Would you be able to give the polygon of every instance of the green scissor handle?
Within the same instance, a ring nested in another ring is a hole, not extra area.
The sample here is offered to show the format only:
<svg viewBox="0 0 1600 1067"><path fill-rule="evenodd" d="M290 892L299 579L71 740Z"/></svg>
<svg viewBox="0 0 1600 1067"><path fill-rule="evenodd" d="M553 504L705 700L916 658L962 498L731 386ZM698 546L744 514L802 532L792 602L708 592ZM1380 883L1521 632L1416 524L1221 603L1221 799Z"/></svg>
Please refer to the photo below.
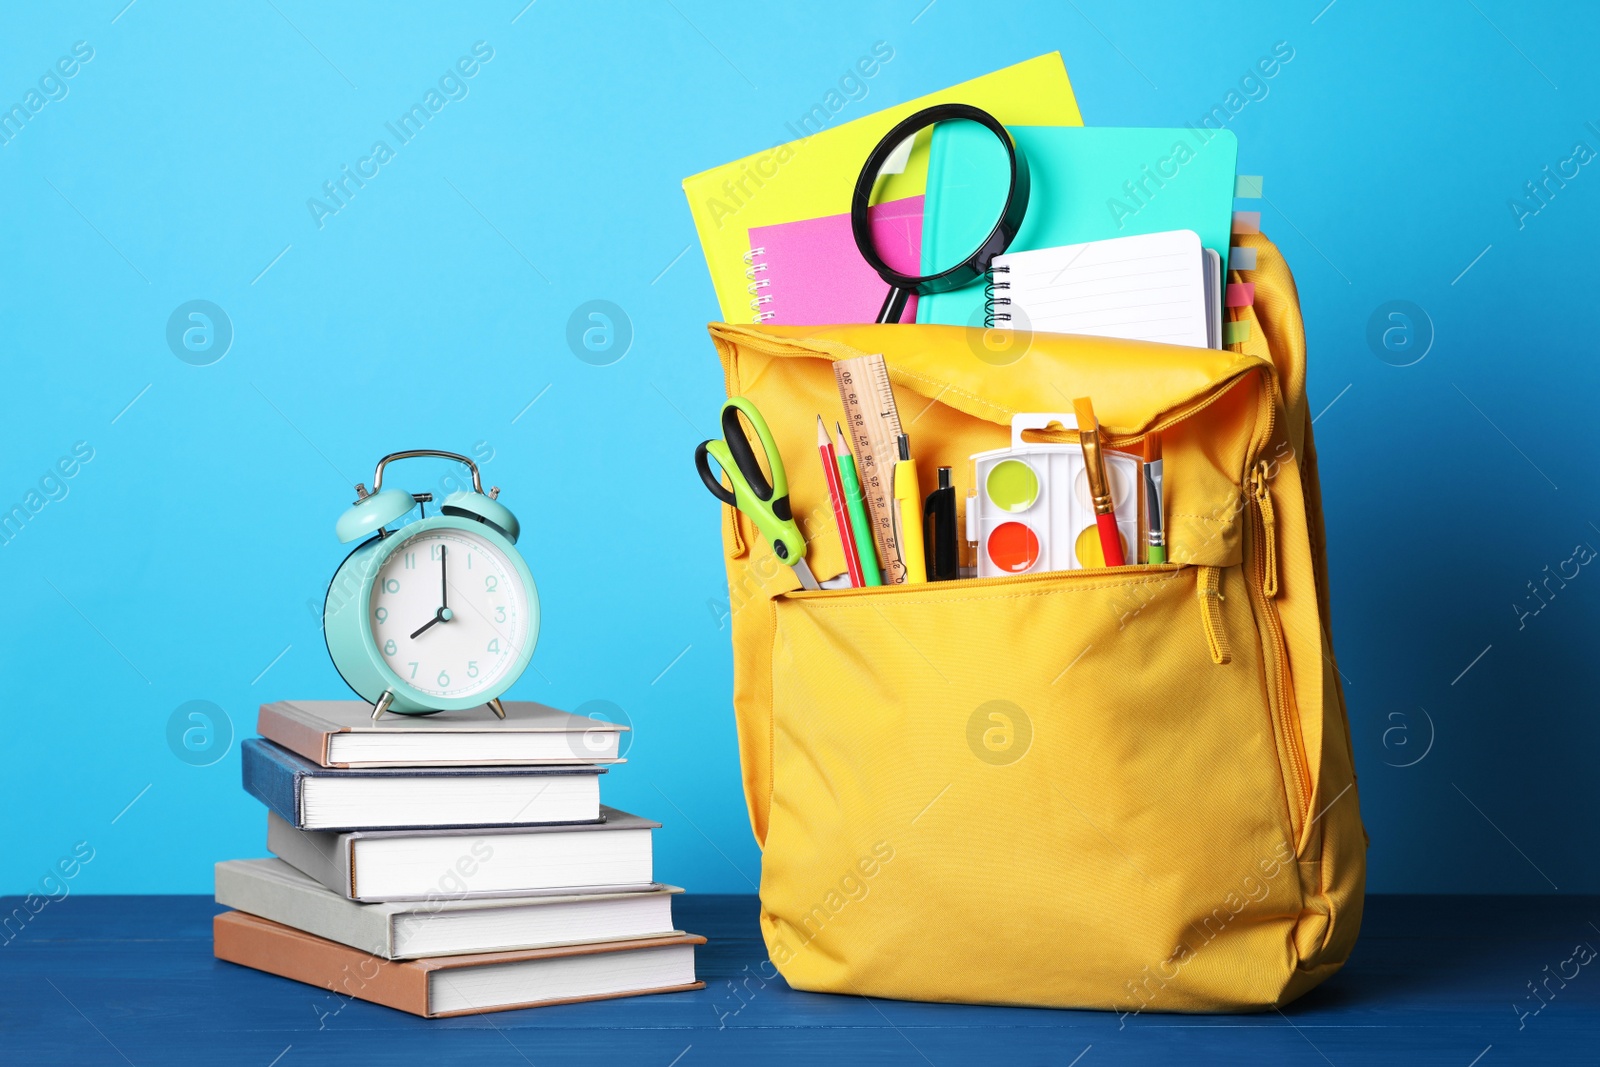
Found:
<svg viewBox="0 0 1600 1067"><path fill-rule="evenodd" d="M696 468L705 485L720 501L744 513L768 541L782 564L798 569L804 566L805 542L792 514L784 465L769 428L754 403L743 397L732 397L723 404L720 415L723 439L702 442L695 451ZM754 428L773 480L769 484L740 419L741 413ZM712 471L707 457L713 458L732 487L731 492Z"/></svg>

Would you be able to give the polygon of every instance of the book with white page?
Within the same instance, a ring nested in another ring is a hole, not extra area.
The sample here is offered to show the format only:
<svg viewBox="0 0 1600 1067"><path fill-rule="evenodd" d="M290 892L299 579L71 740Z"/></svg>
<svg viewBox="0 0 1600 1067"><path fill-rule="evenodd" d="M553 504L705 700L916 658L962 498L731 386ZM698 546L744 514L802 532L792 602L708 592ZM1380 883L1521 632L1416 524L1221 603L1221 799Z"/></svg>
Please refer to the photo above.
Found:
<svg viewBox="0 0 1600 1067"><path fill-rule="evenodd" d="M694 948L707 940L692 934L495 953L475 953L402 961L385 960L354 948L244 912L228 911L213 917L214 956L224 960L428 1018L645 994L704 989L694 974Z"/></svg>
<svg viewBox="0 0 1600 1067"><path fill-rule="evenodd" d="M267 847L271 853L346 898L363 902L525 896L647 889L653 884L652 831L661 824L602 806L603 820L597 823L483 828L467 831L361 831L338 833L297 830L272 811L268 813Z"/></svg>
<svg viewBox="0 0 1600 1067"><path fill-rule="evenodd" d="M393 715L374 721L371 705L361 701L293 700L261 705L256 729L264 737L322 767L339 768L619 763L621 736L630 727L566 712L530 701L508 701L503 705L507 717L499 721L484 706L467 712L449 712L425 716Z"/></svg>
<svg viewBox="0 0 1600 1067"><path fill-rule="evenodd" d="M1211 347L1212 317L1208 292L1213 286L1198 234L1190 230L1174 230L1008 254L995 258L990 281L991 297L987 326L1129 339L1205 348Z"/></svg>
<svg viewBox="0 0 1600 1067"><path fill-rule="evenodd" d="M670 905L679 888L657 884L630 891L553 892L537 896L470 898L440 892L438 899L410 902L359 903L335 892L281 859L221 861L215 867L215 898L218 904L261 917L386 958L412 958L527 949L670 935L676 932Z"/></svg>

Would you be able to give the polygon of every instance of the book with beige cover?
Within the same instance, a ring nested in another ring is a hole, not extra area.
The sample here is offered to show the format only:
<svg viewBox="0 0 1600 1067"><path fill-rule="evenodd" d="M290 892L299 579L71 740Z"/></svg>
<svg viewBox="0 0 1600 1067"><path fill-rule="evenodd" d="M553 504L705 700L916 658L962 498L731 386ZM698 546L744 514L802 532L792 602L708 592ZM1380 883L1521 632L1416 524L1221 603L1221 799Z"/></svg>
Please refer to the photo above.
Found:
<svg viewBox="0 0 1600 1067"><path fill-rule="evenodd" d="M427 1018L705 988L694 976L694 948L707 939L689 934L578 946L438 957L424 960L392 961L255 916L233 911L217 915L213 920L214 954L217 958Z"/></svg>
<svg viewBox="0 0 1600 1067"><path fill-rule="evenodd" d="M374 722L371 705L357 700L296 700L261 705L256 726L260 735L320 766L329 768L424 767L619 763L621 739L629 726L573 714L531 701L506 701L506 719L498 720L485 709L420 716L392 715Z"/></svg>

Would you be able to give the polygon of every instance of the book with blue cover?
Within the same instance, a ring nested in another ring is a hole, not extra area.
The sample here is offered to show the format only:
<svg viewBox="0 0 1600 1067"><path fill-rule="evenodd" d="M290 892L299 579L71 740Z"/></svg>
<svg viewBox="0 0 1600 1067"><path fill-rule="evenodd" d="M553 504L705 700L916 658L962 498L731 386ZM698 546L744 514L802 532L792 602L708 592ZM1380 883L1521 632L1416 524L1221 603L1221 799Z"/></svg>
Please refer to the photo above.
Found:
<svg viewBox="0 0 1600 1067"><path fill-rule="evenodd" d="M311 830L348 830L468 827L596 822L600 817L598 777L605 769L590 765L387 769L330 769L319 766L271 742L252 737L241 745L243 787L295 828Z"/></svg>
<svg viewBox="0 0 1600 1067"><path fill-rule="evenodd" d="M1225 270L1229 251L1238 150L1237 137L1230 131L1211 128L1008 127L1027 158L1032 189L1024 222L1008 252L1015 253L1174 230L1194 230L1204 248L1219 254ZM922 272L927 275L967 257L991 231L1006 194L1009 172L990 132L972 122L946 122L936 126L930 148L922 247ZM974 284L961 289L922 296L917 309L917 322L985 326L986 287Z"/></svg>

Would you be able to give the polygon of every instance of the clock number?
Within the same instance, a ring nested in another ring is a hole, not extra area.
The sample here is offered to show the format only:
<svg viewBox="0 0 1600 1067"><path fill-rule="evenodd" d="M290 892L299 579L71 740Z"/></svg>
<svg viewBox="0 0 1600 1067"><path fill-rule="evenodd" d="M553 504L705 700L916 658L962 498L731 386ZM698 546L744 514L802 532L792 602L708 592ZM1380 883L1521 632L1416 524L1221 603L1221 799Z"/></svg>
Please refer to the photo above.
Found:
<svg viewBox="0 0 1600 1067"><path fill-rule="evenodd" d="M383 607L376 608L375 615L376 621L380 624L386 622L388 615L387 609Z"/></svg>
<svg viewBox="0 0 1600 1067"><path fill-rule="evenodd" d="M437 682L438 686L442 688L448 687L450 684L450 680L447 671L441 670L438 675Z"/></svg>
<svg viewBox="0 0 1600 1067"><path fill-rule="evenodd" d="M470 570L472 569L472 554L469 552L467 556L467 569Z"/></svg>
<svg viewBox="0 0 1600 1067"><path fill-rule="evenodd" d="M502 605L496 605L496 622L501 623L506 622L506 608Z"/></svg>
<svg viewBox="0 0 1600 1067"><path fill-rule="evenodd" d="M497 591L498 585L498 580L497 576L491 575L486 577L485 582L485 587L486 591L491 592Z"/></svg>
<svg viewBox="0 0 1600 1067"><path fill-rule="evenodd" d="M415 680L417 670L419 665L419 661L409 661L409 665L411 669L410 679Z"/></svg>
<svg viewBox="0 0 1600 1067"><path fill-rule="evenodd" d="M475 660L468 662L467 675L470 678L477 678L480 674L477 664Z"/></svg>
<svg viewBox="0 0 1600 1067"><path fill-rule="evenodd" d="M400 587L398 580L391 578L384 581L383 586L385 592L390 594L397 593Z"/></svg>
<svg viewBox="0 0 1600 1067"><path fill-rule="evenodd" d="M404 556L404 565L405 569L415 569L415 552L407 552Z"/></svg>
<svg viewBox="0 0 1600 1067"><path fill-rule="evenodd" d="M397 653L397 649L396 642L392 639L390 639L384 643L383 649L386 655L392 656Z"/></svg>
<svg viewBox="0 0 1600 1067"><path fill-rule="evenodd" d="M441 545L435 544L430 547L430 561L439 561L441 558Z"/></svg>
<svg viewBox="0 0 1600 1067"><path fill-rule="evenodd" d="M498 655L500 651L500 647L498 637L490 641L487 646L486 651Z"/></svg>

